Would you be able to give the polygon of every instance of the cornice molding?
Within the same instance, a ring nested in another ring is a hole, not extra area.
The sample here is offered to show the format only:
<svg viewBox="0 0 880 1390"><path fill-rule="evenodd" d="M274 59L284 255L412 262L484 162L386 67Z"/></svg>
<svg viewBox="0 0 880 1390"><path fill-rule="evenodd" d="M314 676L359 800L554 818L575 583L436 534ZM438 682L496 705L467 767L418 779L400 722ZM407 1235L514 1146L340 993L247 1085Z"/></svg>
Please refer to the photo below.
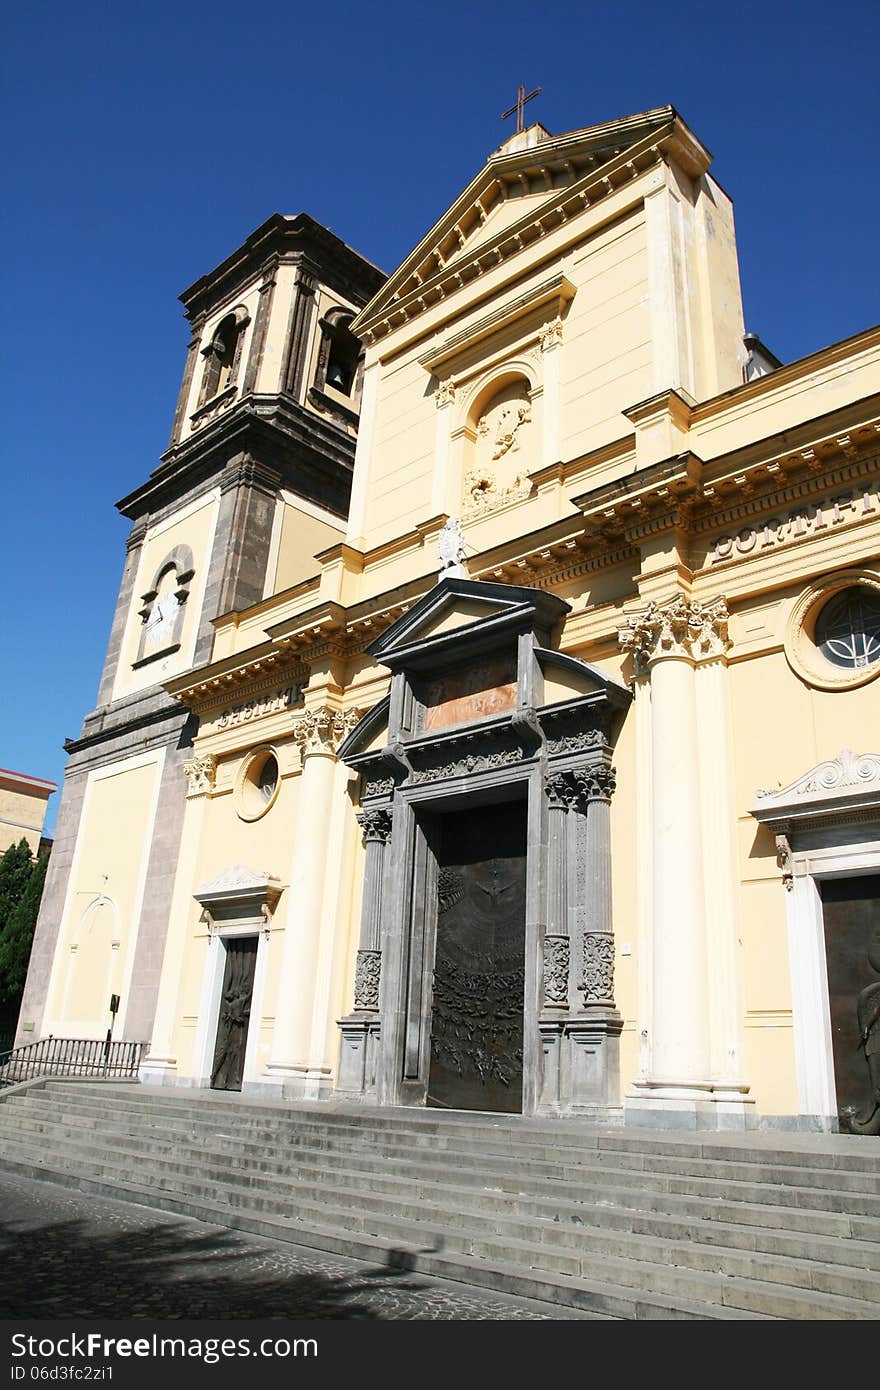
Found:
<svg viewBox="0 0 880 1390"><path fill-rule="evenodd" d="M543 281L515 299L506 303L470 325L463 331L442 339L419 359L419 364L427 371L435 375L443 365L450 363L485 338L514 322L546 306L552 307L554 318L560 315L574 297L576 288L564 274L560 272ZM541 329L535 329L535 337L540 336Z"/></svg>

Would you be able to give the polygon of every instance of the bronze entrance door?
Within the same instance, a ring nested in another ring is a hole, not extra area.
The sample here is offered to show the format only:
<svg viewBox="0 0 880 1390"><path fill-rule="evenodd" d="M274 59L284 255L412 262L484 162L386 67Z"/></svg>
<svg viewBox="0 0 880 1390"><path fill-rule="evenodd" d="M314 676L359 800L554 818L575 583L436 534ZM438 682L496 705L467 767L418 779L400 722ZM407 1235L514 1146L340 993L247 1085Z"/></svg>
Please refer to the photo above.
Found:
<svg viewBox="0 0 880 1390"><path fill-rule="evenodd" d="M880 875L870 875L845 879L828 880L821 884L837 1104L842 1129L869 1134L880 1134Z"/></svg>
<svg viewBox="0 0 880 1390"><path fill-rule="evenodd" d="M427 1104L439 1107L509 1112L522 1111L526 855L526 804L519 802L488 806L441 817L438 859L438 902Z"/></svg>
<svg viewBox="0 0 880 1390"><path fill-rule="evenodd" d="M224 942L226 949L226 960L211 1081L212 1088L241 1091L256 962L258 937L229 938Z"/></svg>

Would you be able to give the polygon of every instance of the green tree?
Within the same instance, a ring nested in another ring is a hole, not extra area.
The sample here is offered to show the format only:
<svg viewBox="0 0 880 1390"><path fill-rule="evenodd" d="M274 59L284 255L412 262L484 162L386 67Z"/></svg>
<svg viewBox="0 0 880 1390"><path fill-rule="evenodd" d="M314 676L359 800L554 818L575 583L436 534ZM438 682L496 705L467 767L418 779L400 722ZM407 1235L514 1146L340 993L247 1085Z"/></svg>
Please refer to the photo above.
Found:
<svg viewBox="0 0 880 1390"><path fill-rule="evenodd" d="M4 921L0 919L0 1002L17 1002L23 994L36 922L44 885L49 856L45 855L31 862L29 875L19 900Z"/></svg>
<svg viewBox="0 0 880 1390"><path fill-rule="evenodd" d="M21 900L35 866L31 852L26 840L22 837L18 843L10 846L0 858L0 934L1 936L11 915Z"/></svg>

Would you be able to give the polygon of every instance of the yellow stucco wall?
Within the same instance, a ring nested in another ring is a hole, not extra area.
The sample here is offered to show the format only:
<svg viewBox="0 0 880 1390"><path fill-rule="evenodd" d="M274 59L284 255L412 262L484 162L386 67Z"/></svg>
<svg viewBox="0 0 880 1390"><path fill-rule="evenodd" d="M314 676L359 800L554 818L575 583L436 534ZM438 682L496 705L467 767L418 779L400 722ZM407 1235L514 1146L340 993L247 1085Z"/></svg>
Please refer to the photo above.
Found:
<svg viewBox="0 0 880 1390"><path fill-rule="evenodd" d="M207 580L213 538L219 506L219 493L212 492L179 512L170 520L150 528L142 546L131 604L124 634L112 698L116 700L166 680L191 666ZM150 589L156 574L166 557L177 545L186 545L192 550L194 575L190 584L178 650L136 668L143 622L139 611L143 605L142 594Z"/></svg>
<svg viewBox="0 0 880 1390"><path fill-rule="evenodd" d="M110 1022L109 1003L111 993L121 994L121 1008L116 1021L116 1033L121 1036L131 989L137 985L131 978L132 966L164 753L139 756L90 774L62 918L43 1028L45 1035L101 1038Z"/></svg>

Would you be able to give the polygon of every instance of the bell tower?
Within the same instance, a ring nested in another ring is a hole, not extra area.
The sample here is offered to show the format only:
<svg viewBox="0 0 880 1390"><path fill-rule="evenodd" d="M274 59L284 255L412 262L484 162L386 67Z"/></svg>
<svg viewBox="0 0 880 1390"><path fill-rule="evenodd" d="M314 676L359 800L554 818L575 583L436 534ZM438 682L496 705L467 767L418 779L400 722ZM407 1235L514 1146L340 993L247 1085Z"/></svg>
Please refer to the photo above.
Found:
<svg viewBox="0 0 880 1390"><path fill-rule="evenodd" d="M194 725L165 691L165 682L212 659L216 617L251 606L317 573L316 554L343 537L346 522L360 409L362 353L349 325L385 280L383 273L306 214L270 217L218 266L181 295L191 336L168 449L146 481L116 504L132 526L95 709L86 715L80 735L66 741L67 766L55 844L19 1024L19 1043L45 1035L102 1037L107 1027L106 1006L111 992L122 996L114 1036L138 1041L150 1038L183 817L185 776ZM81 978L87 961L90 984Z"/></svg>

